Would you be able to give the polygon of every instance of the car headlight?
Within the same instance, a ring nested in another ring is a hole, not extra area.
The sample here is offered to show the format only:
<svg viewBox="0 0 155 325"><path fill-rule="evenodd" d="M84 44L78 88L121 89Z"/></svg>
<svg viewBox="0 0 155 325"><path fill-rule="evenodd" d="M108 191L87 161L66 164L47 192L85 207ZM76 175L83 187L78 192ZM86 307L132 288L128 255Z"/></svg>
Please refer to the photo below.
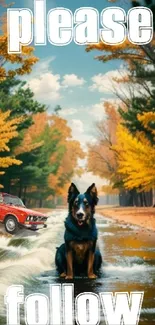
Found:
<svg viewBox="0 0 155 325"><path fill-rule="evenodd" d="M29 215L26 220L27 221L33 221L33 216Z"/></svg>
<svg viewBox="0 0 155 325"><path fill-rule="evenodd" d="M39 221L46 222L47 218L46 216L41 217L43 216L28 215L30 216L27 216L26 221L32 221L36 222Z"/></svg>

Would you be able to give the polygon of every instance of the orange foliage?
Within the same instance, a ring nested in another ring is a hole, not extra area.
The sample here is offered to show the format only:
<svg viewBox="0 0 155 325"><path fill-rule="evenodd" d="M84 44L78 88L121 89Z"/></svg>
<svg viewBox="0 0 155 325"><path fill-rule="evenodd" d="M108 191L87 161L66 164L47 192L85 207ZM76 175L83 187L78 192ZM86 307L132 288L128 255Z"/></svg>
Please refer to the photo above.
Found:
<svg viewBox="0 0 155 325"><path fill-rule="evenodd" d="M24 138L22 142L19 146L15 148L15 154L18 155L19 155L26 152L30 152L35 149L43 145L43 141L38 141L38 138L43 132L47 123L47 114L45 113L38 113L33 116L33 125L30 126L29 129L27 129L24 135Z"/></svg>
<svg viewBox="0 0 155 325"><path fill-rule="evenodd" d="M88 171L92 172L96 175L98 175L103 178L105 178L110 181L109 182L113 184L116 180L117 162L116 156L115 152L111 150L111 146L116 143L116 134L117 126L120 122L120 117L114 104L108 102L104 104L104 108L106 113L106 118L101 121L97 123L98 138L98 142L96 144L90 145L89 144L88 163Z"/></svg>
<svg viewBox="0 0 155 325"><path fill-rule="evenodd" d="M65 145L65 153L61 162L61 164L56 175L51 174L49 177L49 187L53 188L53 184L58 195L62 195L66 194L66 191L69 185L71 177L75 174L78 174L79 170L78 168L77 170L77 165L78 159L82 159L86 156L85 155L80 146L79 142L71 139L71 130L67 125L67 121L59 117L59 116L54 115L50 117L51 125L54 128L60 131L62 136L60 144ZM59 153L55 153L52 156L50 161L54 163L54 161Z"/></svg>
<svg viewBox="0 0 155 325"><path fill-rule="evenodd" d="M59 144L63 148L64 152L60 162L59 154L60 156L60 151L53 152L49 160L49 164L54 164L58 161L61 163L56 174L50 174L48 180L49 188L53 189L57 195L63 195L66 191L67 186L69 186L70 180L73 175L79 173L79 169L77 167L78 163L78 159L82 159L85 157L84 153L81 148L79 142L72 139L71 130L67 124L66 120L58 116L54 115L49 115L45 112L41 113L33 115L33 125L25 132L23 141L22 141L21 145L17 147L15 153L19 155L20 154L25 152L29 152L40 146L44 145L43 141L38 140L44 132L47 126L50 126L53 132L53 136L54 138L54 130L56 135L60 139Z"/></svg>
<svg viewBox="0 0 155 325"><path fill-rule="evenodd" d="M151 56L147 55L145 47L141 47L137 45L133 44L127 39L121 44L115 45L109 45L104 43L100 41L100 43L87 45L86 50L86 52L89 52L93 50L97 50L103 52L103 54L95 57L95 59L100 60L98 61L106 62L115 59L119 59L123 60L129 64L131 67L133 63L133 61L138 61L142 64L144 64L148 63L152 64L152 59L151 61L150 57ZM149 50L152 55L152 48L154 48L155 44L155 40L153 40L151 44L152 45L147 46L148 55L149 54Z"/></svg>
<svg viewBox="0 0 155 325"><path fill-rule="evenodd" d="M48 120L52 127L52 128L57 130L60 131L62 137L62 141L68 138L71 138L71 130L69 126L67 125L67 121L59 116L55 115L50 115L52 116L48 116Z"/></svg>

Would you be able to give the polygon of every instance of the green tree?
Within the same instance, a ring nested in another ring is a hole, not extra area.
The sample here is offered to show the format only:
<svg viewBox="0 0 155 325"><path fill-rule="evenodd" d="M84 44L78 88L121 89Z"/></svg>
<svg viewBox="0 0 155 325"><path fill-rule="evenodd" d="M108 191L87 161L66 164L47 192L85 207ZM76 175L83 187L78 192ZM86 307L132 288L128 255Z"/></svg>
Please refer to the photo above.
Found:
<svg viewBox="0 0 155 325"><path fill-rule="evenodd" d="M45 105L41 104L37 101L36 101L34 97L34 93L31 91L29 87L26 87L26 82L24 81L18 80L14 78L7 78L5 81L1 82L0 89L0 107L3 112L5 112L9 109L11 112L11 117L20 116L25 116L25 118L24 122L20 125L20 129L26 128L30 126L32 123L32 115L41 112L45 111L46 107Z"/></svg>
<svg viewBox="0 0 155 325"><path fill-rule="evenodd" d="M39 112L45 111L46 107L35 100L33 92L29 88L25 88L26 82L23 82L14 78L8 78L2 82L1 81L0 88L0 105L1 111L5 113L5 112L10 111L10 118L14 118L22 116L23 120L22 121L17 128L18 136L14 139L10 141L9 148L10 150L7 154L8 157L13 155L16 147L20 144L23 139L25 130L27 130L33 123L33 115ZM6 171L5 178L2 180L5 190L9 192L10 190L11 175L16 175L19 171L17 165L16 168L13 166ZM24 155L22 161L23 162L22 166L27 163L27 159ZM0 156L2 159L5 153L1 152Z"/></svg>
<svg viewBox="0 0 155 325"><path fill-rule="evenodd" d="M59 113L62 109L60 105L57 105L54 109L54 113L57 115L59 115Z"/></svg>
<svg viewBox="0 0 155 325"><path fill-rule="evenodd" d="M145 134L152 143L154 142L154 137L152 133L149 129L145 128L139 119L137 115L150 112L155 112L155 67L153 64L151 70L148 70L148 67L135 63L135 69L130 71L129 82L140 86L140 91L131 97L126 103L126 109L119 108L119 112L123 120L122 124L126 126L131 133L134 134L138 131L140 132L144 132ZM155 124L153 120L150 127L155 129Z"/></svg>
<svg viewBox="0 0 155 325"><path fill-rule="evenodd" d="M61 158L64 154L65 148L59 144L61 136L56 130L53 130L47 125L42 134L38 137L37 142L43 144L33 150L19 154L17 157L23 162L18 168L10 167L7 172L5 177L3 177L2 182L6 191L15 193L20 197L24 197L25 200L27 196L33 195L31 196L35 199L40 200L40 205L42 205L42 200L46 199L46 198L55 191L48 187L48 178L50 174L56 174L57 171L61 162ZM51 164L50 159L55 152L59 153L55 162ZM31 187L31 186L35 186L35 190L29 195L27 193L27 189Z"/></svg>

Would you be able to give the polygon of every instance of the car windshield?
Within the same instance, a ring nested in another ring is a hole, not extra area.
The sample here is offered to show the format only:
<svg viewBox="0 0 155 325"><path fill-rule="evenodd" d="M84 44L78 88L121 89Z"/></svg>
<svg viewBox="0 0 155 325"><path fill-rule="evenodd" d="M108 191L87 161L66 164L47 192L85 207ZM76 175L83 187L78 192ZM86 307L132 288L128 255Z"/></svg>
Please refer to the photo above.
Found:
<svg viewBox="0 0 155 325"><path fill-rule="evenodd" d="M4 203L16 206L19 206L24 207L24 205L21 199L17 197L13 197L8 195L4 195L3 197L4 199Z"/></svg>

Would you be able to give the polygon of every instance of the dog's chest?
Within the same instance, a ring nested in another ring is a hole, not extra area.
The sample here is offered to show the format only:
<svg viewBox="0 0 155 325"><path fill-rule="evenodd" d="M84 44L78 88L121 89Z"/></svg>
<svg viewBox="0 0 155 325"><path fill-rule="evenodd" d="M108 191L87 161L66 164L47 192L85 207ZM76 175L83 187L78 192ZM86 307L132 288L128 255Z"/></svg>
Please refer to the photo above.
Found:
<svg viewBox="0 0 155 325"><path fill-rule="evenodd" d="M76 242L72 241L71 243L70 241L70 246L72 249L73 250L75 259L80 263L82 263L84 260L86 256L86 254L91 248L92 250L93 244L93 242L92 241L82 242Z"/></svg>

